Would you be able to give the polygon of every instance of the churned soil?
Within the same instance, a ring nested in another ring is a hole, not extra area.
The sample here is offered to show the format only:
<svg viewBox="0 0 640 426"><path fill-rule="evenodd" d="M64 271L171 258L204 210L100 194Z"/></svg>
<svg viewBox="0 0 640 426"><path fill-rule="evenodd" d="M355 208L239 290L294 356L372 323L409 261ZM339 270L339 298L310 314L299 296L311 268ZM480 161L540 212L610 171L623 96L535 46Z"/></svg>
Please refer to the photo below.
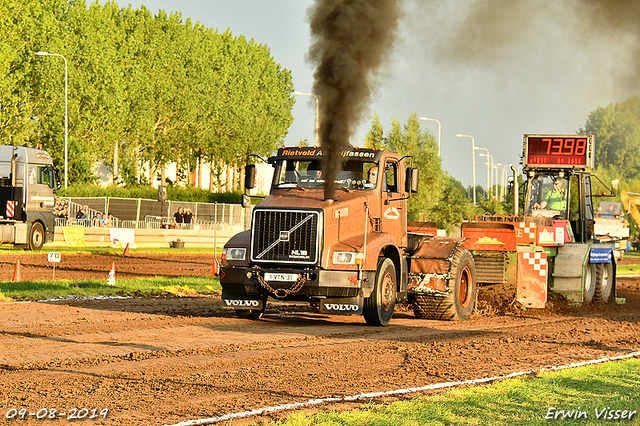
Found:
<svg viewBox="0 0 640 426"><path fill-rule="evenodd" d="M159 297L0 303L0 416L25 408L25 418L19 424L59 424L76 411L99 417L82 424L111 425L164 425L316 399L425 386L430 384L488 377L631 353L640 350L640 278L619 278L617 295L627 303L573 307L555 298L546 310L520 310L505 295L502 309L487 305L465 322L417 320L409 307L401 307L387 328L367 327L362 317L314 314L307 304L270 301L264 317L258 321L239 319L223 308L219 296L193 297ZM117 277L168 275L210 276L212 256L192 254L168 255L64 255L55 278L105 278L111 262L116 262ZM0 256L0 280L11 280L16 258L21 260L23 279L48 279L52 269L44 255ZM289 416L292 412L286 410L224 422L220 424L255 424ZM344 409L372 399L356 402L335 402L318 405L305 410ZM57 421L35 419L43 412L56 410ZM374 403L416 396L412 395L374 398ZM109 409L105 420L100 415L102 409Z"/></svg>
<svg viewBox="0 0 640 426"><path fill-rule="evenodd" d="M13 279L17 261L20 261L21 280L50 280L54 277L58 279L83 280L105 280L113 262L117 278L153 277L158 276L210 276L214 259L213 254L167 253L162 254L154 253L131 253L125 256L121 253L87 254L72 254L62 253L60 262L56 263L54 272L54 263L49 262L47 252L8 255L0 255L0 281L9 281Z"/></svg>

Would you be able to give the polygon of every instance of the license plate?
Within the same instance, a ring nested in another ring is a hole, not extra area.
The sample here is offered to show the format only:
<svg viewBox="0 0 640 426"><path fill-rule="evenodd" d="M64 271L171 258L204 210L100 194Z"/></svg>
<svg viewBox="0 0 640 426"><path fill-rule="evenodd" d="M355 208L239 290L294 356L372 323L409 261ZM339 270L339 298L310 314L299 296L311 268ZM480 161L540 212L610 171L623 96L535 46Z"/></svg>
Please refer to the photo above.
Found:
<svg viewBox="0 0 640 426"><path fill-rule="evenodd" d="M285 281L293 282L297 281L298 277L298 275L297 274L289 273L265 273L265 277L264 275L266 281Z"/></svg>

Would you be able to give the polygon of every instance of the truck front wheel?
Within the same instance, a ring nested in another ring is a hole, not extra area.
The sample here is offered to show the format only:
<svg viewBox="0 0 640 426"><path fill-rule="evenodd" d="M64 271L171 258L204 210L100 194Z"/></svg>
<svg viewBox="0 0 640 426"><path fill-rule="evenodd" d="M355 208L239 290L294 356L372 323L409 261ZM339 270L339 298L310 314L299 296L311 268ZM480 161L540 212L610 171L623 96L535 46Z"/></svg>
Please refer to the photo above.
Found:
<svg viewBox="0 0 640 426"><path fill-rule="evenodd" d="M376 276L374 289L370 296L364 300L363 315L367 323L373 326L387 326L393 314L394 306L395 308L397 282L395 266L392 260L388 258L383 258L378 261L378 266Z"/></svg>
<svg viewBox="0 0 640 426"><path fill-rule="evenodd" d="M41 250L43 248L45 240L45 233L44 228L40 222L35 222L31 227L28 246L30 250L37 251Z"/></svg>
<svg viewBox="0 0 640 426"><path fill-rule="evenodd" d="M268 298L264 297L262 307L261 309L245 310L236 309L235 312L238 318L255 320L259 320L262 316L266 308L267 303L267 299Z"/></svg>

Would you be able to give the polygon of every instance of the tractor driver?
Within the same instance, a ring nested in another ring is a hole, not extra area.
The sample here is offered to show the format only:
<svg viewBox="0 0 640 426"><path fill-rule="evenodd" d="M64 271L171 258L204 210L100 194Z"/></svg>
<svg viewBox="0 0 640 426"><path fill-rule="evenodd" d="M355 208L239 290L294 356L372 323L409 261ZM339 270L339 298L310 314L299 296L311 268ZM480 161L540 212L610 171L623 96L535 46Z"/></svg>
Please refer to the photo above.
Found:
<svg viewBox="0 0 640 426"><path fill-rule="evenodd" d="M553 188L547 193L543 202L538 205L538 203L534 204L534 208L563 211L566 210L566 195L564 189L562 188L563 184L562 179L558 178L553 181Z"/></svg>

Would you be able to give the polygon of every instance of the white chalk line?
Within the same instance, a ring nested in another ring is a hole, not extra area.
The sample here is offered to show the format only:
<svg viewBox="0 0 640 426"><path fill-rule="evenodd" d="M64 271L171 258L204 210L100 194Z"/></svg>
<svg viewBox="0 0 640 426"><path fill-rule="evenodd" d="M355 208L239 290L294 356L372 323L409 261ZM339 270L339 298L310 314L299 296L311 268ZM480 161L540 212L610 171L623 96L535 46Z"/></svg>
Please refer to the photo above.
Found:
<svg viewBox="0 0 640 426"><path fill-rule="evenodd" d="M257 409L241 412L226 414L221 416L204 419L192 420L166 426L187 426L207 424L247 417L273 412L298 408L333 402L345 402L394 395L441 389L465 385L472 385L507 379L547 371L554 371L619 360L637 357L640 357L640 351L613 357L602 358L564 365L511 373L506 375L462 381L440 383L424 386L380 392L365 393L337 398L328 398L312 399L307 401Z"/></svg>

